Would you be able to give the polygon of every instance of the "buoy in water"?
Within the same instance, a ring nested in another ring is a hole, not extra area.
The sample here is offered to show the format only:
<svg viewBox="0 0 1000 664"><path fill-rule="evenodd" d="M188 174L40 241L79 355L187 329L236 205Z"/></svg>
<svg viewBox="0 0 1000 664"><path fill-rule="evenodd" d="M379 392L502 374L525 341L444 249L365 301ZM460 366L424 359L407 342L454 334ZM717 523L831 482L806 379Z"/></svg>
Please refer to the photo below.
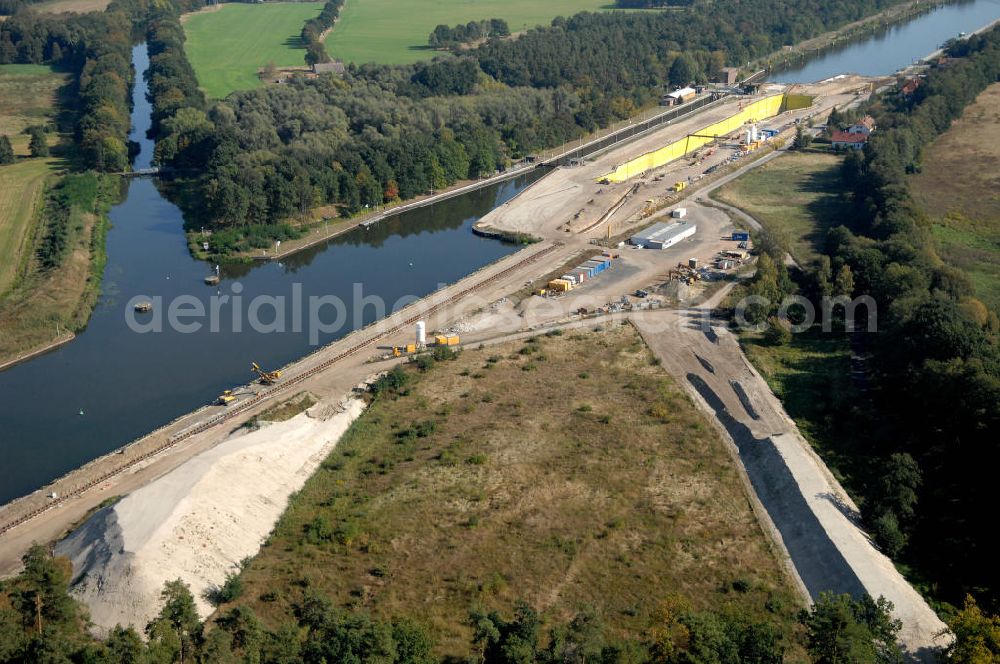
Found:
<svg viewBox="0 0 1000 664"><path fill-rule="evenodd" d="M84 415L84 410L81 408L79 411L79 415L82 416Z"/></svg>

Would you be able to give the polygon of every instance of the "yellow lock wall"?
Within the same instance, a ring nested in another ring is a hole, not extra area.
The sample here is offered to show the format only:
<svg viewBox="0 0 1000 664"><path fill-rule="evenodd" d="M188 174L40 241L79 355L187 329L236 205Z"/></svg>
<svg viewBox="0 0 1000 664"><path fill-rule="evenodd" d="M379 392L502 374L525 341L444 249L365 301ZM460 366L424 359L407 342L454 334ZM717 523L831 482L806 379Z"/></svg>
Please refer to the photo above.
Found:
<svg viewBox="0 0 1000 664"><path fill-rule="evenodd" d="M734 115L697 131L690 135L667 145L662 148L646 153L617 167L611 172L597 179L618 184L649 170L655 169L692 152L713 140L712 136L725 136L738 130L748 123L752 123L776 116L784 110L793 110L808 107L812 102L812 97L805 95L792 95L778 94L753 102Z"/></svg>

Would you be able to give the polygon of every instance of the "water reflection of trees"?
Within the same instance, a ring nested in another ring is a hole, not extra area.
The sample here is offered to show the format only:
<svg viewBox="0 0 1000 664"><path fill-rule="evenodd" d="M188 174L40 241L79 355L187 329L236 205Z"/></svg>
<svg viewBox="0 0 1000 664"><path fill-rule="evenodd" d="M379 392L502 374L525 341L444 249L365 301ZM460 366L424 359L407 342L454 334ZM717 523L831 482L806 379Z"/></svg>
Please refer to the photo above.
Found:
<svg viewBox="0 0 1000 664"><path fill-rule="evenodd" d="M421 233L455 230L476 220L515 195L536 180L541 174L530 173L507 181L479 189L429 206L407 211L383 220L367 228L357 228L289 256L282 260L286 271L294 273L300 268L310 265L314 259L332 246L343 245L381 247L392 237L404 238Z"/></svg>

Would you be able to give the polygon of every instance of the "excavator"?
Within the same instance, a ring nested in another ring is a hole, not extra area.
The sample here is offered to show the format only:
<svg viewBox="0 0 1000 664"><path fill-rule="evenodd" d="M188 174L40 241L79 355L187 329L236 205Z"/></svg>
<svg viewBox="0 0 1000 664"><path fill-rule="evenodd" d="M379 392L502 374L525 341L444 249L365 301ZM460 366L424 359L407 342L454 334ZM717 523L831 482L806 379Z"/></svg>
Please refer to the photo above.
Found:
<svg viewBox="0 0 1000 664"><path fill-rule="evenodd" d="M252 362L252 371L258 375L260 384L269 385L276 383L281 377L281 370L267 371L263 370L256 362Z"/></svg>
<svg viewBox="0 0 1000 664"><path fill-rule="evenodd" d="M222 405L227 406L234 401L235 401L236 397L232 390L225 390L218 398L216 402L218 405Z"/></svg>

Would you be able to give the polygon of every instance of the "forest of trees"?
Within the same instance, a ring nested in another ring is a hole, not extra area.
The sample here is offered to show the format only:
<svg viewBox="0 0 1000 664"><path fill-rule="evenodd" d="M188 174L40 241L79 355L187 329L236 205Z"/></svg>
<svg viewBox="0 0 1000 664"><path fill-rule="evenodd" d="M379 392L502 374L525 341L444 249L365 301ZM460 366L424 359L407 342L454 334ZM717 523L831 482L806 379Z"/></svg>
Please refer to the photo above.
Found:
<svg viewBox="0 0 1000 664"><path fill-rule="evenodd" d="M196 222L224 229L276 225L296 214L322 204L333 204L348 217L370 207L436 190L462 179L483 177L506 167L510 160L566 142L655 104L667 83L703 79L729 63L739 63L881 9L895 0L859 0L817 4L812 0L761 0L735 5L723 15L698 6L681 13L583 13L528 32L515 41L492 40L461 55L408 66L351 65L343 78L324 77L235 94L205 109L196 100L162 120L158 150L161 163L198 169L203 174L189 187L200 201L187 208L202 215Z"/></svg>
<svg viewBox="0 0 1000 664"><path fill-rule="evenodd" d="M66 16L19 12L0 24L0 63L51 64L64 66L76 74L76 118L75 138L84 166L102 171L124 170L128 164L127 136L130 124L130 92L132 73L130 56L132 27L130 14L113 6L108 12Z"/></svg>
<svg viewBox="0 0 1000 664"><path fill-rule="evenodd" d="M280 664L350 662L361 664L433 664L437 662L492 664L671 664L712 663L781 664L789 646L806 652L810 661L825 664L895 664L902 661L896 637L901 625L890 617L891 605L883 600L823 594L812 608L799 614L800 629L786 633L770 622L753 619L732 611L695 610L683 596L666 597L643 636L627 637L605 626L602 616L586 606L568 621L546 621L529 603L516 602L512 613L473 607L467 617L471 635L467 657L442 659L434 654L435 643L417 617L376 618L360 610L345 610L317 591L308 587L288 615L273 617L269 626L247 606L230 602L209 621L201 622L189 587L180 580L164 583L159 611L140 633L131 627L116 626L101 640L88 634L85 610L68 594L71 572L67 558L53 558L45 548L35 545L23 556L24 572L0 583L0 663L172 664L176 662ZM996 632L1000 623L969 601L950 623L959 638L950 653L952 664L973 664L1000 655Z"/></svg>
<svg viewBox="0 0 1000 664"><path fill-rule="evenodd" d="M447 49L489 38L510 36L510 30L506 20L494 18L480 21L472 21L466 24L458 24L452 27L443 24L436 26L430 35L428 41L431 48L440 49Z"/></svg>
<svg viewBox="0 0 1000 664"><path fill-rule="evenodd" d="M136 38L142 35L149 20L162 13L173 15L203 6L203 0L173 0L167 3L149 3L145 0L113 0L106 11L77 14L42 14L22 10L0 23L0 63L39 64L59 65L75 75L75 93L71 108L75 116L75 142L82 167L107 172L126 170L129 164L129 148L127 140L130 123L132 77L131 48ZM157 83L166 78L172 80L157 87L157 103L163 107L179 108L197 102L198 92L190 66L183 57L160 65ZM183 99L172 98L179 89L183 94ZM183 42L183 33L177 26L178 38Z"/></svg>
<svg viewBox="0 0 1000 664"><path fill-rule="evenodd" d="M1000 450L995 437L1000 428L1000 319L977 298L967 275L942 261L935 252L929 219L910 194L907 175L919 171L924 147L945 131L985 87L1000 80L1000 28L949 46L947 64L931 69L924 84L910 97L893 92L875 98L867 108L879 125L863 151L851 151L844 160L843 176L853 209L848 224L830 230L819 264L796 286L782 263L784 249L764 237L761 265L750 291L777 301L797 288L817 301L824 296L871 296L877 304L877 333L856 332L854 344L870 356L867 371L872 390L862 401L841 404L829 426L850 444L851 466L864 469L855 483L860 489L861 508L870 531L885 552L914 565L917 576L934 597L958 604L970 592L992 608L1000 604L1000 574L989 535L995 523L992 472L1000 461ZM861 306L856 326L864 331L868 312ZM759 322L774 311L749 312Z"/></svg>
<svg viewBox="0 0 1000 664"><path fill-rule="evenodd" d="M929 221L908 192L907 174L920 168L922 149L950 125L987 85L1000 80L1000 29L953 45L948 54L959 59L933 70L912 98L889 96L872 110L879 125L863 153L848 156L843 173L856 207L852 225L832 231L826 245L834 268L844 264L853 271L856 293L870 293L878 303L878 334L871 339L873 373L878 387L874 396L882 447L871 452L885 459L885 479L871 488L871 511L883 541L905 544L909 535L908 557L919 561L938 584L940 593L956 601L967 592L978 592L993 602L1000 600L1000 571L987 536L996 520L989 505L995 501L990 472L1000 461L1000 450L995 437L1000 428L1000 321L977 298L967 275L941 261L934 252Z"/></svg>

